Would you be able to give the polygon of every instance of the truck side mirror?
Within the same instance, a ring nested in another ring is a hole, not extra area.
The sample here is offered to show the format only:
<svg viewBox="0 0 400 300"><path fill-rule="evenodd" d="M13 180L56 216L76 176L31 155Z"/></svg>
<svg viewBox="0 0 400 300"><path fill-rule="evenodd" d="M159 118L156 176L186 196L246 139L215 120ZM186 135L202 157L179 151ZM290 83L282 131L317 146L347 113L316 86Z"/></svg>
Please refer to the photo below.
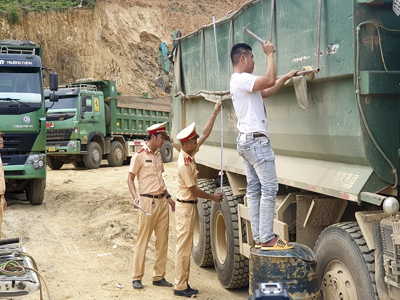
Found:
<svg viewBox="0 0 400 300"><path fill-rule="evenodd" d="M86 106L87 107L90 106L88 107L92 106L92 100L90 99L86 99L86 104L85 102Z"/></svg>
<svg viewBox="0 0 400 300"><path fill-rule="evenodd" d="M53 91L58 91L58 73L50 73L50 90Z"/></svg>
<svg viewBox="0 0 400 300"><path fill-rule="evenodd" d="M59 100L59 95L58 95L53 92L52 94L49 94L49 100L52 102L58 102Z"/></svg>

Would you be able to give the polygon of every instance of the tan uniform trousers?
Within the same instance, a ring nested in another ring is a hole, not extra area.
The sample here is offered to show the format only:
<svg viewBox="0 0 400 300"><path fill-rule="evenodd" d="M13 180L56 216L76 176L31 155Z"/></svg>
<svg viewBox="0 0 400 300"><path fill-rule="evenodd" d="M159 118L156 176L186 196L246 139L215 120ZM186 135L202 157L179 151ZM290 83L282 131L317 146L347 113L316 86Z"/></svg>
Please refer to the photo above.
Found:
<svg viewBox="0 0 400 300"><path fill-rule="evenodd" d="M4 199L4 195L0 195L0 238L1 240L1 235L2 225L3 217L4 201L5 197Z"/></svg>
<svg viewBox="0 0 400 300"><path fill-rule="evenodd" d="M156 240L155 245L155 262L153 274L153 281L160 281L165 275L168 247L169 217L169 212L168 201L166 197L159 199L155 199L141 196L139 202L140 206L152 216L148 216L140 210L138 221L139 227L137 241L134 249L133 268L133 280L142 280L145 269L145 257L147 246L153 231L154 231ZM152 203L154 203L154 208L152 204Z"/></svg>
<svg viewBox="0 0 400 300"><path fill-rule="evenodd" d="M184 290L188 288L187 284L188 284L190 269L190 258L193 245L193 238L195 222L198 222L198 215L197 204L184 203L176 202L176 212L175 210L176 218L177 241L176 244L175 269L175 290Z"/></svg>

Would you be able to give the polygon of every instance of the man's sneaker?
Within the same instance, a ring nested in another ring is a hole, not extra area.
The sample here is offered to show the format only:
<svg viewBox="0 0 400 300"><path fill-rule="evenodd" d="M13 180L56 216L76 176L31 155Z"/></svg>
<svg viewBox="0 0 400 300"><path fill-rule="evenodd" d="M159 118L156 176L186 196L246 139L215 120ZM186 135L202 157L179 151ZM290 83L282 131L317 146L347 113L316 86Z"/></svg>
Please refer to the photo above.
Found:
<svg viewBox="0 0 400 300"><path fill-rule="evenodd" d="M165 280L165 278L160 279L162 280L157 281L153 281L153 285L158 286L168 287L172 287L172 284Z"/></svg>
<svg viewBox="0 0 400 300"><path fill-rule="evenodd" d="M140 280L135 280L131 283L133 283L133 288L136 289L143 289L143 286Z"/></svg>
<svg viewBox="0 0 400 300"><path fill-rule="evenodd" d="M177 296L191 297L191 296L196 294L199 292L196 290L191 289L188 287L187 289L183 290L174 290L174 295Z"/></svg>

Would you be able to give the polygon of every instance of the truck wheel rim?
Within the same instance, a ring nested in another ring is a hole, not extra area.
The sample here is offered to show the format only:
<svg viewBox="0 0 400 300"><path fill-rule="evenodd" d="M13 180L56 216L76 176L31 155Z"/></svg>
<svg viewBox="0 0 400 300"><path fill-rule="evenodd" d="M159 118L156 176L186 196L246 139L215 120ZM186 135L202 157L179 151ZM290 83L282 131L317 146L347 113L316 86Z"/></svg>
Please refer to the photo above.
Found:
<svg viewBox="0 0 400 300"><path fill-rule="evenodd" d="M115 151L115 159L118 161L122 160L122 150L119 148L118 147Z"/></svg>
<svg viewBox="0 0 400 300"><path fill-rule="evenodd" d="M215 221L215 236L217 257L220 263L224 265L227 255L227 247L228 249L227 243L226 230L225 223L223 215L221 211L216 212Z"/></svg>
<svg viewBox="0 0 400 300"><path fill-rule="evenodd" d="M100 160L100 152L96 149L95 148L92 152L93 159L96 163L97 162Z"/></svg>
<svg viewBox="0 0 400 300"><path fill-rule="evenodd" d="M329 263L325 271L321 286L321 290L323 293L325 300L357 300L356 286L352 277L349 271L345 265L339 261L336 260Z"/></svg>

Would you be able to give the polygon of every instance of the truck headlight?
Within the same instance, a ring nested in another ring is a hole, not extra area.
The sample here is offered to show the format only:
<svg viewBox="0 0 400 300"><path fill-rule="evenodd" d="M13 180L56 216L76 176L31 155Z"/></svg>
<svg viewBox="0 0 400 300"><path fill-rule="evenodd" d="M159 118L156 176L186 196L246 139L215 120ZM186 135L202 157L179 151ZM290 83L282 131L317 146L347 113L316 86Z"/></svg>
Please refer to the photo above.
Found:
<svg viewBox="0 0 400 300"><path fill-rule="evenodd" d="M34 166L35 170L37 170L43 168L44 164L44 157L43 155L33 154L34 155L29 155L25 163L25 164L29 164Z"/></svg>
<svg viewBox="0 0 400 300"><path fill-rule="evenodd" d="M67 146L68 146L72 149L73 149L77 148L78 144L77 141L69 141Z"/></svg>

